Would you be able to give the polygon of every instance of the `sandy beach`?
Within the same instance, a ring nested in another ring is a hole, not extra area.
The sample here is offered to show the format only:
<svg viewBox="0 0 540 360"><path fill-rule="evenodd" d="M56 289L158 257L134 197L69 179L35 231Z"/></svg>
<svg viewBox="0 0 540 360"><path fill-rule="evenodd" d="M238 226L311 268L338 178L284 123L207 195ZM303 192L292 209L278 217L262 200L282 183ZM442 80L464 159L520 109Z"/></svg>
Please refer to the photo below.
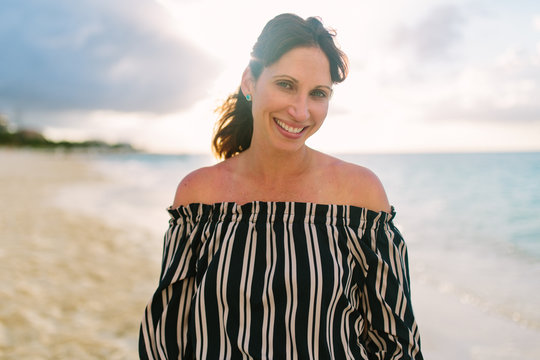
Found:
<svg viewBox="0 0 540 360"><path fill-rule="evenodd" d="M0 359L137 359L137 342L138 328L143 309L156 284L160 264L156 256L148 255L144 246L140 246L148 235L141 229L120 229L105 224L100 219L81 214L77 209L78 199L72 198L72 210L61 209L54 205L54 193L62 187L81 182L101 183L107 180L89 170L85 163L85 156L0 150L0 197L1 201L0 228L0 335Z"/></svg>
<svg viewBox="0 0 540 360"><path fill-rule="evenodd" d="M10 150L0 150L0 291L0 359L137 359L137 335L142 312L156 285L161 251L161 235L144 226L126 226L122 222L109 221L106 206L100 216L83 210L88 194L62 191L68 188L98 191L114 181L90 166L92 155ZM421 259L414 259L414 244L410 244L411 268L414 306L420 328L425 359L448 360L518 359L523 360L540 358L540 329L525 325L517 319L497 313L437 281L437 277L421 269ZM70 203L66 205L65 194L70 194ZM60 205L57 198L62 192L63 198ZM161 213L167 204L156 210ZM164 221L161 227L165 231L167 225Z"/></svg>

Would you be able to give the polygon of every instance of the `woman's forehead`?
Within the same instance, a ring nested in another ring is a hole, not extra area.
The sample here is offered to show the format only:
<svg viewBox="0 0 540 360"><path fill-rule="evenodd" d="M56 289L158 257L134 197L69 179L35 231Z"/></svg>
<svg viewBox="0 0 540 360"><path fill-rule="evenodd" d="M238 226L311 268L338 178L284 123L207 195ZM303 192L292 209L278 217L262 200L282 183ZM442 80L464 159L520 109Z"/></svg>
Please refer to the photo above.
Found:
<svg viewBox="0 0 540 360"><path fill-rule="evenodd" d="M323 51L317 47L299 47L291 50L286 53L277 61L273 64L265 68L263 72L272 77L281 75L293 77L299 81L301 80L305 81L307 80L317 82L321 85L332 86L330 70L330 65L327 57Z"/></svg>

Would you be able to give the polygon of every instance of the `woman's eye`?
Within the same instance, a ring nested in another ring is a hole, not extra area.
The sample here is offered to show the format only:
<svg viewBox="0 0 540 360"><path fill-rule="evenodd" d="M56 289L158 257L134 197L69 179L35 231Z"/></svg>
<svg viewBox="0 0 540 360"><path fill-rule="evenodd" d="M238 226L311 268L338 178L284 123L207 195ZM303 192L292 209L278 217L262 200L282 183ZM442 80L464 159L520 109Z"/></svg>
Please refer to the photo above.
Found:
<svg viewBox="0 0 540 360"><path fill-rule="evenodd" d="M318 90L314 90L311 92L312 96L323 98L328 96L328 95L325 91L316 89Z"/></svg>
<svg viewBox="0 0 540 360"><path fill-rule="evenodd" d="M283 88L288 89L292 89L292 84L286 81L281 81L277 82L277 85Z"/></svg>

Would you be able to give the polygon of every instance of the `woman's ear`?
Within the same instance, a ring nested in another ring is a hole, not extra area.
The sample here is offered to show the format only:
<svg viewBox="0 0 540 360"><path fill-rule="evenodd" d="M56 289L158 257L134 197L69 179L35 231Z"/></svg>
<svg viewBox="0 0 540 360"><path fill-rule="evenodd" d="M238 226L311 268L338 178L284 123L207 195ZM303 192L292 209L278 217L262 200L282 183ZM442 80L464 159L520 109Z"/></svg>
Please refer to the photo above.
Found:
<svg viewBox="0 0 540 360"><path fill-rule="evenodd" d="M252 75L250 67L248 65L244 71L242 76L241 85L241 89L243 94L246 95L251 95L253 94L254 86L255 82Z"/></svg>

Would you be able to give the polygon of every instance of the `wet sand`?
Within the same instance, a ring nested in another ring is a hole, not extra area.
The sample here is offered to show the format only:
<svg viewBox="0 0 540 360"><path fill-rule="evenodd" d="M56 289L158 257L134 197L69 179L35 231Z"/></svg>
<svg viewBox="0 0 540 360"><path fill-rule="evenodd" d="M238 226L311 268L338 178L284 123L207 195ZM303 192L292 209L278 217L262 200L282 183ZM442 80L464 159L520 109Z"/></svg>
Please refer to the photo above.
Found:
<svg viewBox="0 0 540 360"><path fill-rule="evenodd" d="M72 198L72 212L54 205L54 193L64 186L79 182L102 182L107 180L89 170L85 163L85 155L68 155L22 151L0 150L0 304L0 359L137 359L137 344L138 328L144 307L155 287L159 270L159 258L148 255L144 244L149 234L143 229L118 229L105 224L99 219L77 212L78 198Z"/></svg>

